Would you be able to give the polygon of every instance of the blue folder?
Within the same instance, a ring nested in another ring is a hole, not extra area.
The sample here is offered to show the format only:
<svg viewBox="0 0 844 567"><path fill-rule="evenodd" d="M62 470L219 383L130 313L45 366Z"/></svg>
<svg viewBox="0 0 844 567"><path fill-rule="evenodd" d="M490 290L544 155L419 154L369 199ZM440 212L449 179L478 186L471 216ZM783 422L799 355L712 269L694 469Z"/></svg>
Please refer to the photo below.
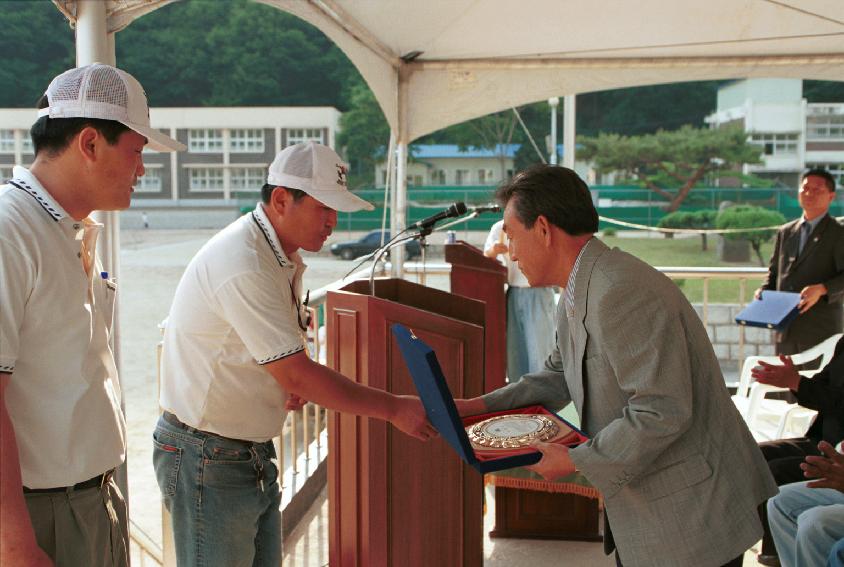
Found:
<svg viewBox="0 0 844 567"><path fill-rule="evenodd" d="M800 301L800 294L795 292L784 292L768 290L764 290L759 300L754 300L741 311L736 317L736 323L742 325L772 329L779 332L783 331L798 314L798 305Z"/></svg>
<svg viewBox="0 0 844 567"><path fill-rule="evenodd" d="M417 390L425 408L429 421L465 462L483 474L536 463L541 459L541 452L535 451L530 453L503 457L491 460L479 460L476 456L467 435L435 353L425 342L415 337L408 328L400 324L392 324L392 330Z"/></svg>

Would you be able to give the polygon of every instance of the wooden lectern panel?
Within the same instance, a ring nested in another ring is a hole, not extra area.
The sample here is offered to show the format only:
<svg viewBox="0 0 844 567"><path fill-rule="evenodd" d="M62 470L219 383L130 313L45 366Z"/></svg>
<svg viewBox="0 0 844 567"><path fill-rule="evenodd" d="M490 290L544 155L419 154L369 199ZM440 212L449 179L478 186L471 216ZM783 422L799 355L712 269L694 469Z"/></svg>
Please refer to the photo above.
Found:
<svg viewBox="0 0 844 567"><path fill-rule="evenodd" d="M450 279L452 293L485 302L485 364L484 393L490 392L505 386L506 368L506 308L505 285L507 281L507 269L496 260L484 256L482 251L466 242L461 241L454 244L447 244L445 248L445 259L452 265Z"/></svg>
<svg viewBox="0 0 844 567"><path fill-rule="evenodd" d="M482 566L482 476L463 463L442 438L424 443L405 435L383 421L330 412L329 421L329 556L331 567L408 567L438 565ZM434 349L454 397L475 397L483 392L484 307L481 303L401 280L376 280L377 298L365 294L369 282L356 282L337 292L330 292L326 303L329 322L327 364L357 382L398 394L417 394L390 327L397 322L406 325Z"/></svg>

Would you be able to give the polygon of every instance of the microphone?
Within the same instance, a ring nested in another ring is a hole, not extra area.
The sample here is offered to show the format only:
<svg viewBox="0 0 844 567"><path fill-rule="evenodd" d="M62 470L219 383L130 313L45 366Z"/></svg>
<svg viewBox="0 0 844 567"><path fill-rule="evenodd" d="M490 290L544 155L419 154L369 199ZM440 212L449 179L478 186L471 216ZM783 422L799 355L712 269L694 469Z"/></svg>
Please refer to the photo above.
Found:
<svg viewBox="0 0 844 567"><path fill-rule="evenodd" d="M491 212L496 213L501 212L501 207L497 204L490 204L488 205L480 206L476 207L472 207L470 210L471 212L481 214L479 213Z"/></svg>
<svg viewBox="0 0 844 567"><path fill-rule="evenodd" d="M462 202L456 202L446 209L436 214L415 223L415 227L420 230L430 229L434 224L443 219L457 217L467 212L466 204Z"/></svg>

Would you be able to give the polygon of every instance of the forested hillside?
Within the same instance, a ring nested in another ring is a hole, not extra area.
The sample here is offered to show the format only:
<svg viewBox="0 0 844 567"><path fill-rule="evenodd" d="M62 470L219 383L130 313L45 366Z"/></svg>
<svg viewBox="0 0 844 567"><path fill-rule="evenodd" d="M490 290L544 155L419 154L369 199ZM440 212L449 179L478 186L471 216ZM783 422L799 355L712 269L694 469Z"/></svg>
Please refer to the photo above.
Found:
<svg viewBox="0 0 844 567"><path fill-rule="evenodd" d="M116 55L119 66L134 74L146 88L152 106L307 105L331 105L345 112L357 110L359 115L350 120L364 140L347 131L343 145L356 144L351 157L358 160L386 141L384 120L360 76L342 52L318 30L292 15L249 0L185 0L163 7L139 19L117 34ZM53 75L73 64L73 32L50 0L0 1L0 54L0 107L32 107ZM587 135L609 132L632 135L678 128L686 124L701 126L703 117L715 109L718 80L623 89L578 95L577 104L577 133ZM804 96L811 102L844 102L844 83L808 81L804 85ZM548 130L548 105L543 101L521 108L526 124L540 144ZM462 125L429 136L426 141L468 144L479 130ZM519 143L527 141L521 128L515 128L509 141Z"/></svg>

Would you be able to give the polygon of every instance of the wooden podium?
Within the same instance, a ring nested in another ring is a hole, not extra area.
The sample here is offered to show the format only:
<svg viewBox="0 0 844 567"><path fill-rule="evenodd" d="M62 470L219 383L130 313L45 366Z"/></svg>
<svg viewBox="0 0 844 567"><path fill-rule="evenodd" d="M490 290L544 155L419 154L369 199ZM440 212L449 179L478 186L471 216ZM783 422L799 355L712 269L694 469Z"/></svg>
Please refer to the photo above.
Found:
<svg viewBox="0 0 844 567"><path fill-rule="evenodd" d="M442 438L425 443L405 435L383 421L329 412L329 564L333 567L409 567L439 565L481 566L483 562L482 521L482 475L463 463ZM398 394L417 394L390 328L393 323L403 323L435 350L453 396L467 398L483 393L484 355L484 304L399 279L380 279L375 281L375 297L369 295L369 281L357 281L335 292L328 292L326 312L328 319L327 364L353 381Z"/></svg>
<svg viewBox="0 0 844 567"><path fill-rule="evenodd" d="M489 536L548 539L600 540L600 514L598 501L574 494L555 493L495 486L495 525ZM486 376L484 392L490 392L505 385L506 365L506 302L504 286L507 280L507 269L496 260L484 256L481 250L463 241L445 246L445 259L451 263L451 292L486 302Z"/></svg>
<svg viewBox="0 0 844 567"><path fill-rule="evenodd" d="M485 337L485 363L484 394L505 386L506 368L506 300L503 288L507 282L507 268L495 259L485 257L481 250L463 241L445 245L445 259L452 265L450 279L452 293L485 302L485 314L486 328L490 330Z"/></svg>

